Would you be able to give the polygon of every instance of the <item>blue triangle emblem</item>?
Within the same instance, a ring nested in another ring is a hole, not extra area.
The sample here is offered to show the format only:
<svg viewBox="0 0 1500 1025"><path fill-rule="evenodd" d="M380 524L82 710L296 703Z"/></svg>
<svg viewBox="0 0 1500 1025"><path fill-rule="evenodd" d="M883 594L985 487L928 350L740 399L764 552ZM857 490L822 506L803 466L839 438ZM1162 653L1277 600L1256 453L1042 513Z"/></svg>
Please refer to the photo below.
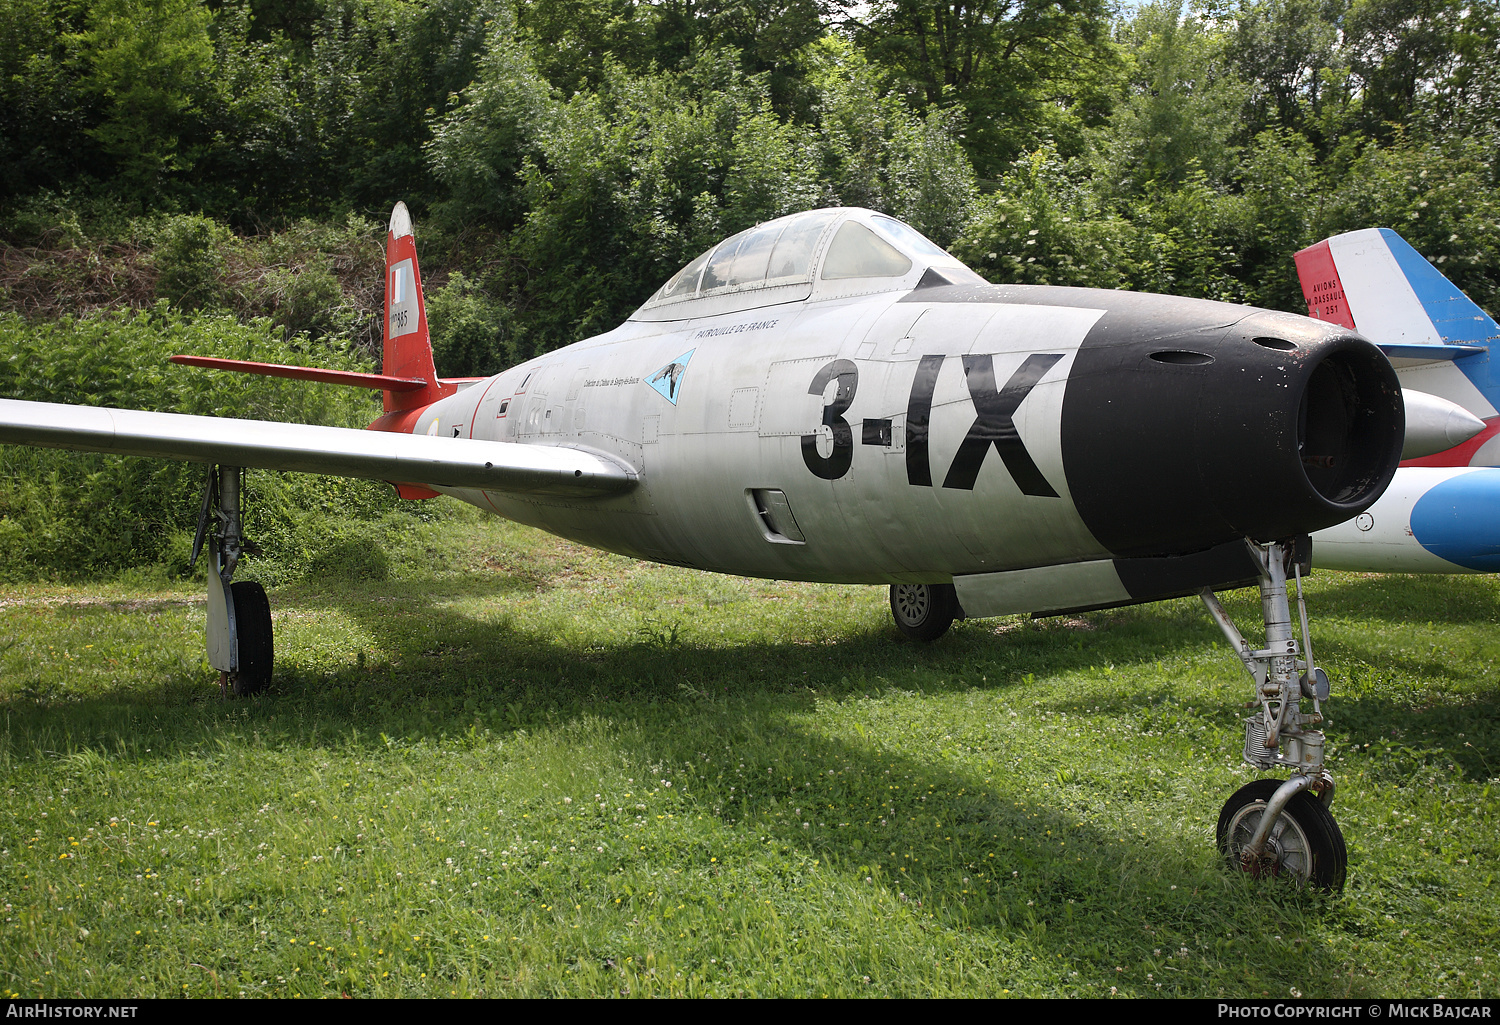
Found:
<svg viewBox="0 0 1500 1025"><path fill-rule="evenodd" d="M643 380L671 403L676 405L681 385L689 361L696 349L684 353Z"/></svg>

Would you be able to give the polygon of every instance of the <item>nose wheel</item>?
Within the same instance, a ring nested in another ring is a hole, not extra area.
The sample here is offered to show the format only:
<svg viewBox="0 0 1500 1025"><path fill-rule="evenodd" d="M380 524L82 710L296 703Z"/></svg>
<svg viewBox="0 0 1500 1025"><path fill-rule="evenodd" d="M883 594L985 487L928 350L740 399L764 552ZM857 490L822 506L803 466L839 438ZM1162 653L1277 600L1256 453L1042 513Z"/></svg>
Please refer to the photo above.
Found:
<svg viewBox="0 0 1500 1025"><path fill-rule="evenodd" d="M1331 813L1319 799L1304 790L1293 795L1269 828L1264 842L1257 851L1250 844L1263 823L1272 799L1283 784L1275 779L1259 779L1247 784L1230 797L1221 810L1216 830L1218 847L1229 868L1257 878L1277 877L1327 890L1339 890L1343 886L1347 864L1347 854L1343 836Z"/></svg>
<svg viewBox="0 0 1500 1025"><path fill-rule="evenodd" d="M1259 711L1245 720L1244 760L1257 770L1290 769L1289 780L1258 779L1237 790L1222 807L1216 830L1218 848L1231 868L1257 878L1278 877L1328 890L1342 889L1348 864L1344 839L1329 809L1334 791L1333 779L1323 766L1325 735L1314 727L1322 724L1321 703L1329 698L1328 677L1314 664L1301 576L1310 558L1310 540L1251 547L1262 567L1260 586L1266 639L1263 647L1251 648L1211 589L1205 589L1200 596L1254 681ZM1302 647L1293 630L1287 575L1295 575ZM1311 711L1303 711L1303 701L1311 702Z"/></svg>

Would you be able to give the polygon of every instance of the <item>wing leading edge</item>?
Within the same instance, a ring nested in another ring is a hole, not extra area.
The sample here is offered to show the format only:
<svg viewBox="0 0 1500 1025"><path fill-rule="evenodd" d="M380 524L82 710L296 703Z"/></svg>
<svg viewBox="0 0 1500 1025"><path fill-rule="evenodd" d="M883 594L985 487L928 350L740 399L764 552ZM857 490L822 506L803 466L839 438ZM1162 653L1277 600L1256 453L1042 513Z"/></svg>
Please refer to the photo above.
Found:
<svg viewBox="0 0 1500 1025"><path fill-rule="evenodd" d="M639 478L634 468L608 456L576 449L249 420L0 399L0 444L6 443L421 484L437 487L474 488L518 494L583 498L618 493L632 488Z"/></svg>

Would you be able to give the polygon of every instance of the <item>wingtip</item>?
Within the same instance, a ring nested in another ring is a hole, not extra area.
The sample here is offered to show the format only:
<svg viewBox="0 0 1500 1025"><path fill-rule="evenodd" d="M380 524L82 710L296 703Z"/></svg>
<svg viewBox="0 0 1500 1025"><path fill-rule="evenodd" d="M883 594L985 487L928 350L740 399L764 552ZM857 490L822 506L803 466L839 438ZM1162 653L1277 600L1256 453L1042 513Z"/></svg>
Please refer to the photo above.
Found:
<svg viewBox="0 0 1500 1025"><path fill-rule="evenodd" d="M389 233L394 238L413 235L413 230L410 215L404 203L398 201L392 211L389 226Z"/></svg>

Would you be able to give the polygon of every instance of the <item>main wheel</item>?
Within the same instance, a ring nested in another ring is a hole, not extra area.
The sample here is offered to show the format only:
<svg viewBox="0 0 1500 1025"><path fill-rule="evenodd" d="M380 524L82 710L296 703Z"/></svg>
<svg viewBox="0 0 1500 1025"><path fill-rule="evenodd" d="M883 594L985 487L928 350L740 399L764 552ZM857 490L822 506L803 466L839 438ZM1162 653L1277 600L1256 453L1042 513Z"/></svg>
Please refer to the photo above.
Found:
<svg viewBox="0 0 1500 1025"><path fill-rule="evenodd" d="M269 600L261 583L248 581L233 583L230 588L235 612L235 622L238 645L239 670L229 675L229 688L237 696L246 696L261 692L269 686L273 668L274 648Z"/></svg>
<svg viewBox="0 0 1500 1025"><path fill-rule="evenodd" d="M909 639L924 642L936 640L946 632L960 611L953 584L903 584L893 584L890 589L890 604L896 627Z"/></svg>
<svg viewBox="0 0 1500 1025"><path fill-rule="evenodd" d="M1245 861L1242 853L1256 831L1268 803L1283 781L1272 779L1258 779L1237 790L1222 807L1217 826L1217 844L1230 868L1257 876L1282 876L1326 890L1342 890L1347 866L1347 851L1340 829L1324 804L1306 790L1293 796L1272 828L1262 855L1258 860Z"/></svg>

